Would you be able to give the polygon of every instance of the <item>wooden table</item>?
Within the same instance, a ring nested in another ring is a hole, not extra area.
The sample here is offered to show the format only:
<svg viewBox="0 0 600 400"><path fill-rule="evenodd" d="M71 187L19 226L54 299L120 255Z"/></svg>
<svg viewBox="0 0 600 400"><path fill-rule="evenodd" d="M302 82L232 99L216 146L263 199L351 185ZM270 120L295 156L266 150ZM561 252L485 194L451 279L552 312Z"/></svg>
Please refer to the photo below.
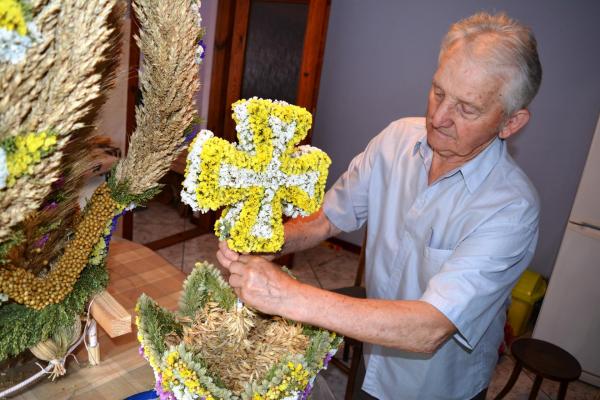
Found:
<svg viewBox="0 0 600 400"><path fill-rule="evenodd" d="M101 355L101 363L97 366L89 366L87 359L87 351L83 345L76 353L79 365L71 359L67 365L67 375L54 382L44 379L14 399L36 400L47 399L80 399L109 400L122 399L130 395L153 388L154 380L152 369L138 353L139 344L136 338L137 332L134 325L132 333L112 339L99 328L98 333ZM162 306L172 310L176 309L185 274L148 248L136 243L115 238L111 243L108 260L108 269L111 277L108 291L126 309L133 314L136 301L142 293L146 293Z"/></svg>

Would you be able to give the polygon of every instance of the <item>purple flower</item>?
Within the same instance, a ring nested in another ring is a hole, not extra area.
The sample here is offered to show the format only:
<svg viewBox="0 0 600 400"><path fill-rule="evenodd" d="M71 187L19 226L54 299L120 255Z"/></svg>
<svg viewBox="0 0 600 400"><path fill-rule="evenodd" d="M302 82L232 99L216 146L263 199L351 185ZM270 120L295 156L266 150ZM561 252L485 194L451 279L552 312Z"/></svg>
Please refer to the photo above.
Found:
<svg viewBox="0 0 600 400"><path fill-rule="evenodd" d="M200 126L198 125L194 125L192 129L190 131L186 136L184 140L184 144L187 144L191 142L196 136L200 130Z"/></svg>
<svg viewBox="0 0 600 400"><path fill-rule="evenodd" d="M307 400L312 390L312 386L310 382L309 382L303 392L300 398L302 400Z"/></svg>
<svg viewBox="0 0 600 400"><path fill-rule="evenodd" d="M201 46L203 50L200 56L201 59L204 59L205 55L205 52L206 46L203 40L202 39L198 41L198 46Z"/></svg>
<svg viewBox="0 0 600 400"><path fill-rule="evenodd" d="M323 362L323 367L326 368L333 357L333 354L328 352Z"/></svg>
<svg viewBox="0 0 600 400"><path fill-rule="evenodd" d="M45 234L35 242L34 247L36 248L40 248L40 249L44 247L48 240L50 235L47 233Z"/></svg>
<svg viewBox="0 0 600 400"><path fill-rule="evenodd" d="M54 209L58 206L58 203L55 201L51 201L51 202L47 204L43 207L43 211L46 211Z"/></svg>
<svg viewBox="0 0 600 400"><path fill-rule="evenodd" d="M160 399L161 400L174 400L175 398L173 394L171 392L163 390L162 383L162 375L158 372L155 388L155 390Z"/></svg>
<svg viewBox="0 0 600 400"><path fill-rule="evenodd" d="M106 251L108 251L109 244L113 234L116 229L118 220L125 212L126 211L124 211L113 217L111 224L110 230L109 234L104 237L106 247Z"/></svg>
<svg viewBox="0 0 600 400"><path fill-rule="evenodd" d="M142 345L140 345L138 351L138 352L143 358L144 354L144 349Z"/></svg>

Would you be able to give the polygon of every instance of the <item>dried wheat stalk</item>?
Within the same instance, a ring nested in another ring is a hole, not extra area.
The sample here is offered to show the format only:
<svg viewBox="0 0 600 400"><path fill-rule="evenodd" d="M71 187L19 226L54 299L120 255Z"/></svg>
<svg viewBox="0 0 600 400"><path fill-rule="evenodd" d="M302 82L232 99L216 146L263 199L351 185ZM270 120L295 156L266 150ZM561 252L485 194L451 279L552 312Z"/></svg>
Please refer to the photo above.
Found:
<svg viewBox="0 0 600 400"><path fill-rule="evenodd" d="M106 61L107 50L115 43L108 38L114 33L106 21L119 0L78 0L72 1L50 0L39 0L32 4L35 15L34 21L43 35L42 42L32 47L23 62L15 65L6 63L0 65L0 139L24 133L51 129L66 139L59 141L55 154L35 166L33 175L21 177L14 186L0 192L0 241L6 239L11 229L31 212L38 208L51 189L51 183L56 180L60 171L62 152L67 144L69 136L78 133L72 140L83 141L87 138L80 130L82 121L92 110L92 104L101 94L102 75L97 72L99 65ZM71 171L76 177L87 166L77 163Z"/></svg>
<svg viewBox="0 0 600 400"><path fill-rule="evenodd" d="M0 104L0 131L4 135L16 135L23 132L38 131L50 128L61 135L69 135L80 126L79 122L90 110L91 102L100 95L101 74L97 72L97 65L105 60L106 51L111 44L109 37L113 32L107 24L108 17L118 0L85 0L65 1L53 0L43 8L34 20L43 35L43 42L30 49L24 62L16 65L8 64L2 65L0 72L0 90L3 94Z"/></svg>
<svg viewBox="0 0 600 400"><path fill-rule="evenodd" d="M56 152L51 156L46 158L40 163L34 166L33 170L32 177L22 177L16 181L15 185L4 191L0 197L0 232L0 242L9 236L11 232L11 228L26 218L28 214L38 208L42 199L48 194L51 185L55 178L54 174L47 174L47 171L58 170L62 156L62 152Z"/></svg>
<svg viewBox="0 0 600 400"><path fill-rule="evenodd" d="M139 0L134 3L134 8L142 29L136 40L144 56L140 76L143 104L136 109L136 129L132 136L127 157L117 165L115 175L117 182L129 184L129 191L133 194L140 194L156 186L158 181L170 166L183 142L183 131L192 123L195 113L194 98L199 86L197 66L194 61L196 41L200 33L196 12L192 8L189 0L158 1L152 0Z"/></svg>
<svg viewBox="0 0 600 400"><path fill-rule="evenodd" d="M182 339L172 335L166 339L169 344L176 345L181 341L204 359L210 372L220 378L230 390L239 393L243 391L245 383L251 380L262 378L272 366L280 362L283 356L293 354L303 354L307 349L309 340L302 332L301 324L287 321L278 317L261 317L245 307L240 310L226 311L216 303L208 302L198 313L194 320L181 319L184 327Z"/></svg>

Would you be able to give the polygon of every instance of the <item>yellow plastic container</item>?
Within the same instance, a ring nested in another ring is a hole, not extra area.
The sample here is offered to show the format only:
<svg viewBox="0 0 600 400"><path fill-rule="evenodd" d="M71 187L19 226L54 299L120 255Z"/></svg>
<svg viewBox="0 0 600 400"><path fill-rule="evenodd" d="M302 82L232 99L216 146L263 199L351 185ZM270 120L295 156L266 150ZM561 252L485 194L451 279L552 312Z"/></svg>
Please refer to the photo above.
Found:
<svg viewBox="0 0 600 400"><path fill-rule="evenodd" d="M508 315L508 322L511 328L514 336L519 336L523 334L526 328L534 306L536 302L543 298L547 287L547 283L541 275L531 270L526 270L522 275L512 291L512 302L509 308Z"/></svg>

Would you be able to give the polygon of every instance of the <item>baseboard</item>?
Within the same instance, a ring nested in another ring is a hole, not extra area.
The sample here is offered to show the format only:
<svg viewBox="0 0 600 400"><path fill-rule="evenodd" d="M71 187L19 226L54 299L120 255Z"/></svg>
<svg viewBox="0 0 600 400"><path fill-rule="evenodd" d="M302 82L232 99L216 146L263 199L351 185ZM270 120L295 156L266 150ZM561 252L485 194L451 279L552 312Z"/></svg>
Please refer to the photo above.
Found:
<svg viewBox="0 0 600 400"><path fill-rule="evenodd" d="M325 241L335 246L337 246L343 249L356 254L360 254L361 248L361 246L356 245L356 244L345 241L336 237L333 237L328 239Z"/></svg>

